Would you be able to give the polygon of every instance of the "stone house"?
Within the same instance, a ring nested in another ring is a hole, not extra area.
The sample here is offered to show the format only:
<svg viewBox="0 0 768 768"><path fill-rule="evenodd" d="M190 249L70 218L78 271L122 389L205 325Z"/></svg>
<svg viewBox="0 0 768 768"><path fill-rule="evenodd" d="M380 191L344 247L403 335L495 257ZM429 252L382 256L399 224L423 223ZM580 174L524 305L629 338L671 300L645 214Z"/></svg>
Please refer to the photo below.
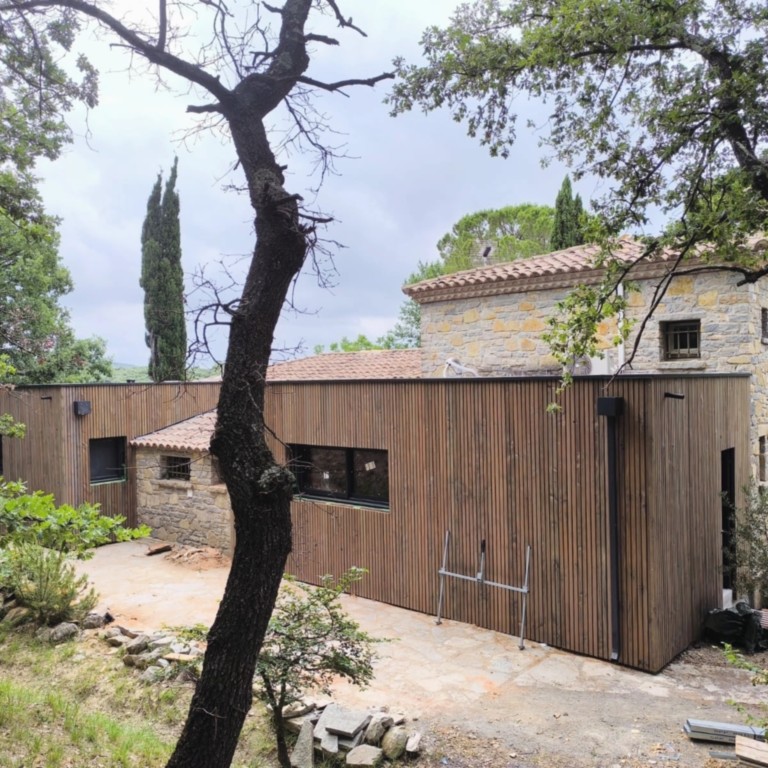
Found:
<svg viewBox="0 0 768 768"><path fill-rule="evenodd" d="M232 516L227 490L219 475L215 459L209 452L209 443L215 424L216 412L212 410L130 441L135 456L138 521L152 527L154 536L163 540L190 546L212 546L230 555L233 551L235 538ZM331 353L272 365L268 372L268 382L339 380L417 378L421 372L420 350L379 350L351 353Z"/></svg>
<svg viewBox="0 0 768 768"><path fill-rule="evenodd" d="M218 474L216 464L208 449L215 422L215 411L210 411L130 441L135 459L136 473L138 521L152 527L154 536L163 540L193 546L212 546L230 555L234 547L234 529L227 491Z"/></svg>
<svg viewBox="0 0 768 768"><path fill-rule="evenodd" d="M406 286L403 291L420 304L422 331L422 377L442 375L447 359L457 360L482 376L524 376L557 374L561 371L542 337L557 304L578 284L597 284L604 273L593 266L600 249L593 245L584 245L529 259L480 267ZM747 373L751 376L751 424L750 451L754 475L767 482L765 457L768 427L768 279L739 286L741 275L732 271L689 271L673 278L663 298L645 328L633 360L623 372L665 375ZM638 330L660 281L666 275L675 254L666 254L655 261L633 268L630 279L639 290L627 292L627 318L636 321L629 339L622 346L614 347L615 324L605 322L600 329L600 343L605 357L576 361L573 374L612 375L629 356ZM640 256L644 247L627 236L621 239L615 255L631 263ZM758 239L752 244L756 251L764 251L768 242Z"/></svg>

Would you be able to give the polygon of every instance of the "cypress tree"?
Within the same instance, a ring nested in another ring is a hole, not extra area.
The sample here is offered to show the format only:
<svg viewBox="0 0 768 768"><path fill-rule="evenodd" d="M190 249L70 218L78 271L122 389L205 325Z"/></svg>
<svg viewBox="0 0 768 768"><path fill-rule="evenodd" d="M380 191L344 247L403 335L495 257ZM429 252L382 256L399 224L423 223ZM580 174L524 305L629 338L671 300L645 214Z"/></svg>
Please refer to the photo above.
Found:
<svg viewBox="0 0 768 768"><path fill-rule="evenodd" d="M566 175L557 196L555 204L555 214L550 242L550 247L555 251L578 245L583 243L581 220L584 210L580 194L574 200L570 178Z"/></svg>
<svg viewBox="0 0 768 768"><path fill-rule="evenodd" d="M176 158L163 191L162 178L159 173L147 203L147 211L142 230L142 266L140 284L144 291L145 340L150 351L148 371L152 381L176 380L184 379L187 345L184 311L183 278L181 258L179 213L180 209L179 196L175 189L178 159Z"/></svg>

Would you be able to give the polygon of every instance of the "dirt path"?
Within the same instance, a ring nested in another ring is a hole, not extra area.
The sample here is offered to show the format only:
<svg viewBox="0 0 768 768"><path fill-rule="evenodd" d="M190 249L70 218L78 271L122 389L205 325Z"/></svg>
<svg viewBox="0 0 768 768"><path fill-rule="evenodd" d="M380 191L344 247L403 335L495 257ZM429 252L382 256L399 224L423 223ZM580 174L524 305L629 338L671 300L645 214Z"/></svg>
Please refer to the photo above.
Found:
<svg viewBox="0 0 768 768"><path fill-rule="evenodd" d="M705 647L689 652L655 676L530 643L520 652L517 638L450 621L436 627L434 618L355 597L345 597L345 608L370 634L391 640L381 645L376 679L369 690L359 691L339 684L335 696L343 705L389 707L423 723L431 757L426 764L454 768L553 766L613 766L664 765L697 768L708 764L710 744L691 743L681 731L686 718L743 722L729 699L755 707L766 695L751 685L748 673L726 666L719 649ZM119 623L144 629L212 622L226 581L228 566L209 557L176 561L164 555L146 557L147 542L128 542L98 549L95 558L82 565Z"/></svg>

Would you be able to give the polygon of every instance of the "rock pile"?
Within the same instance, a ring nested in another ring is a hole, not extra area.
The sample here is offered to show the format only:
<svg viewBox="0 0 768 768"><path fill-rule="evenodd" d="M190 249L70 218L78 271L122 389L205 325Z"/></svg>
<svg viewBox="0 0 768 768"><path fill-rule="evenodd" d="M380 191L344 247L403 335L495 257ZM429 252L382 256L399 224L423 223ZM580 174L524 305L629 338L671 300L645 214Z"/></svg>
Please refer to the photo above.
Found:
<svg viewBox="0 0 768 768"><path fill-rule="evenodd" d="M55 645L79 638L83 630L101 630L98 634L109 646L123 650L122 660L125 665L142 671L140 678L143 682L152 683L171 678L177 679L182 672L192 679L196 679L194 668L203 659L205 644L197 641L180 639L177 635L169 631L145 633L118 626L105 627L114 621L109 612L102 613L89 613L81 622L63 622L53 627L40 627L35 634L38 639ZM2 622L10 626L16 626L29 618L29 610L9 601L2 605Z"/></svg>
<svg viewBox="0 0 768 768"><path fill-rule="evenodd" d="M391 714L387 711L361 711L347 709L329 700L323 702L307 700L286 707L284 714L288 730L299 734L291 758L293 768L313 768L316 754L339 761L349 768L375 768L404 757L416 758L420 752L421 733L406 726L406 717L401 714ZM197 680L197 669L205 653L205 642L185 639L170 631L142 632L111 624L114 620L110 614L91 613L80 623L64 622L54 627L41 627L36 634L39 639L54 644L80 639L83 630L98 630L98 636L114 649L121 649L124 665L141 672L139 680L150 684L172 679ZM0 621L13 626L27 619L28 611L9 601L1 602Z"/></svg>
<svg viewBox="0 0 768 768"><path fill-rule="evenodd" d="M152 683L172 677L177 679L180 672L187 671L197 663L201 661L204 654L204 644L196 641L188 641L180 639L171 632L162 632L146 633L115 626L102 631L100 635L111 647L123 649L123 664L142 671L140 678L143 682ZM179 665L184 665L184 670L178 669ZM192 671L191 676L196 676Z"/></svg>
<svg viewBox="0 0 768 768"><path fill-rule="evenodd" d="M314 758L316 751L324 758L338 759L346 752L344 764L350 768L374 768L383 764L385 760L395 761L406 755L413 757L419 754L421 734L405 728L405 715L392 715L385 711L367 712L346 709L335 703L320 706L308 700L286 709L287 728L299 734L291 759L293 768L311 768L314 764Z"/></svg>

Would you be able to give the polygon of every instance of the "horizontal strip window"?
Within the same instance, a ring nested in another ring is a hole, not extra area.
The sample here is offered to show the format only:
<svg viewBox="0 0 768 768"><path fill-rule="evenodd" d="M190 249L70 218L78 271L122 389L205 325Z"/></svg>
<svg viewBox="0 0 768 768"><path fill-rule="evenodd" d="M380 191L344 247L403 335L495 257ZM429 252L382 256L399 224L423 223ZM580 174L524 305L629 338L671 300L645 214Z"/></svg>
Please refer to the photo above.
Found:
<svg viewBox="0 0 768 768"><path fill-rule="evenodd" d="M292 445L290 467L297 479L298 491L303 497L328 498L345 503L389 509L388 451L373 449L341 448L301 445Z"/></svg>

